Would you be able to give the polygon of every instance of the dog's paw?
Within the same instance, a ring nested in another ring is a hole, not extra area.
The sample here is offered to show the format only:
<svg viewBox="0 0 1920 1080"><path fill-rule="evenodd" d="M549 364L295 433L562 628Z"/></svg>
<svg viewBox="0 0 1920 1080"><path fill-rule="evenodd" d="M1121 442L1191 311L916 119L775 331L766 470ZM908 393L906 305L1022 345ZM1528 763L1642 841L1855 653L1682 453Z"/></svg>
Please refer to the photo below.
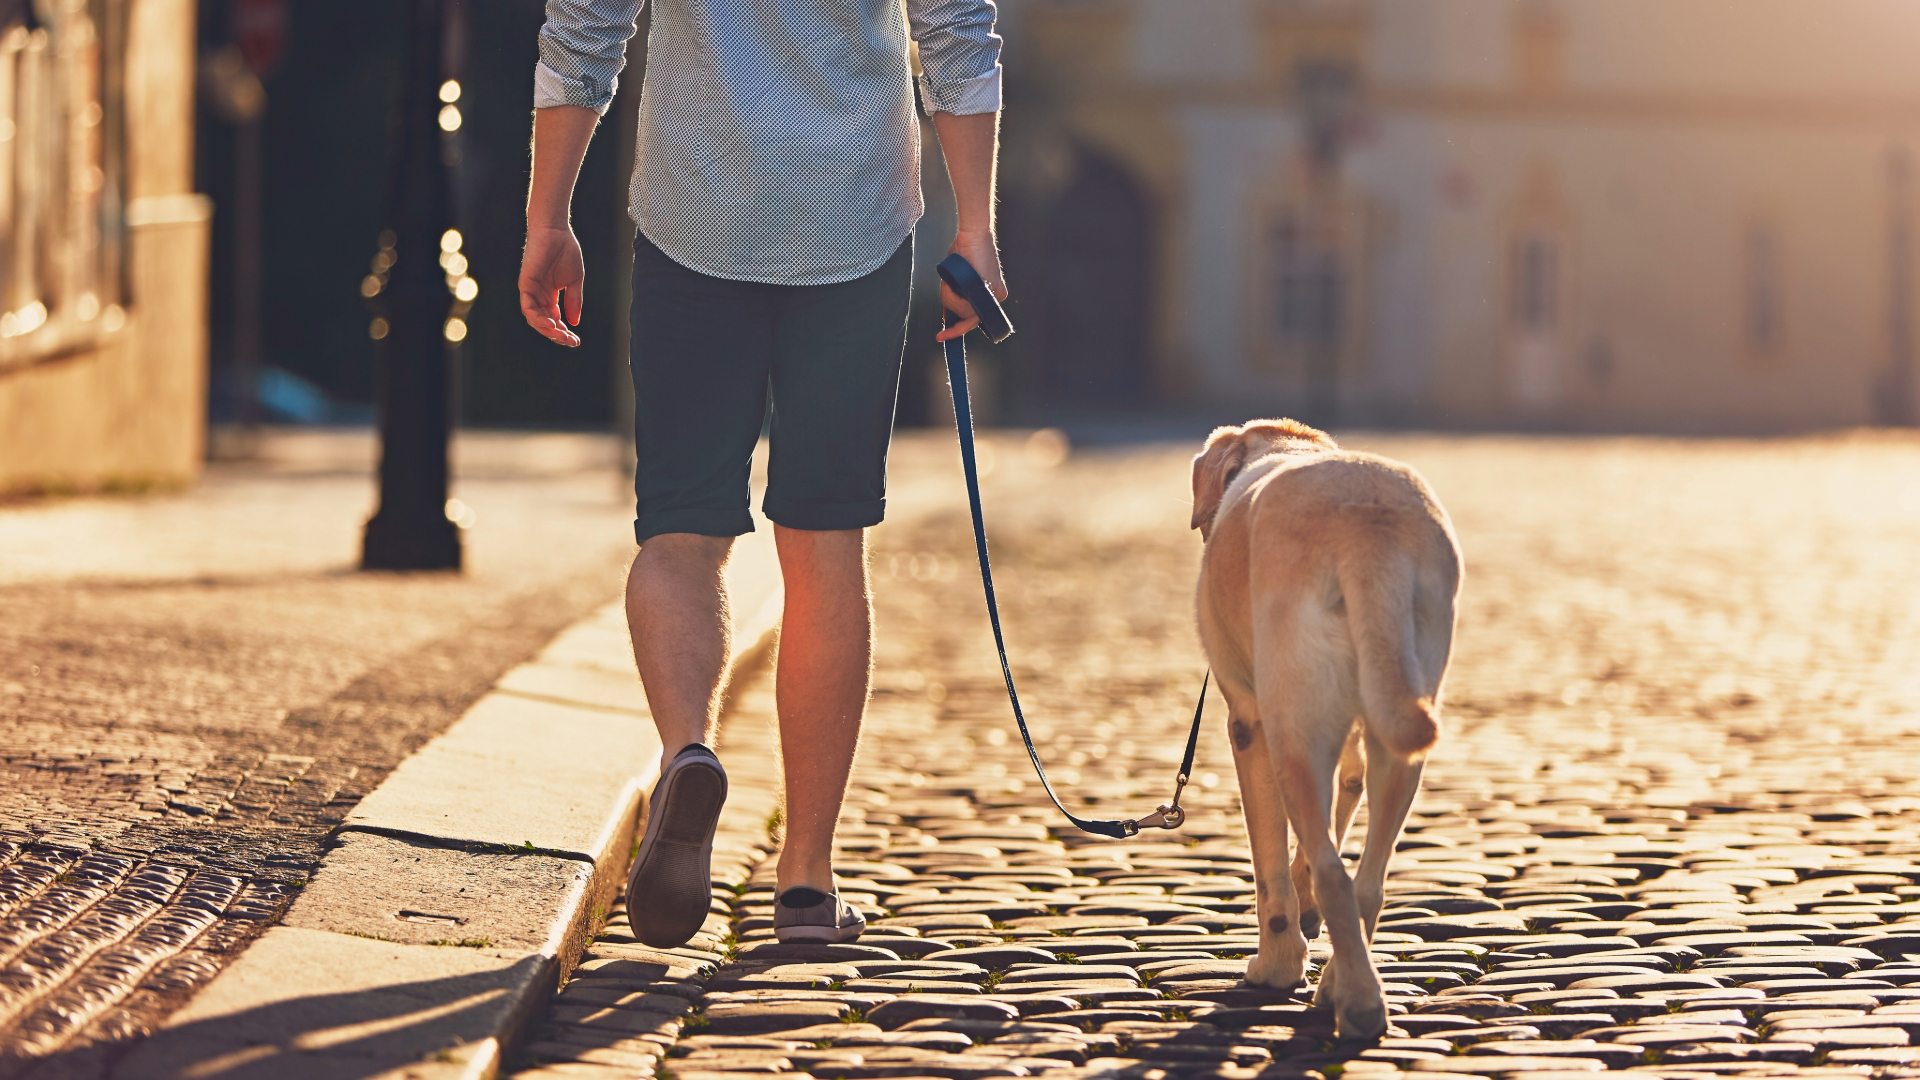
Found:
<svg viewBox="0 0 1920 1080"><path fill-rule="evenodd" d="M1388 1024L1386 1005L1382 996L1373 994L1371 1000L1345 1005L1335 1004L1336 1038L1342 1041L1375 1040L1386 1034ZM1316 1004L1323 1004L1316 999Z"/></svg>
<svg viewBox="0 0 1920 1080"><path fill-rule="evenodd" d="M1305 953L1290 962L1275 954L1262 949L1249 963L1245 980L1250 985L1276 989L1287 989L1298 986L1305 980Z"/></svg>
<svg viewBox="0 0 1920 1080"><path fill-rule="evenodd" d="M1309 941L1317 938L1322 928L1323 921L1319 912L1313 909L1309 909L1301 912L1299 919L1299 926L1302 934Z"/></svg>

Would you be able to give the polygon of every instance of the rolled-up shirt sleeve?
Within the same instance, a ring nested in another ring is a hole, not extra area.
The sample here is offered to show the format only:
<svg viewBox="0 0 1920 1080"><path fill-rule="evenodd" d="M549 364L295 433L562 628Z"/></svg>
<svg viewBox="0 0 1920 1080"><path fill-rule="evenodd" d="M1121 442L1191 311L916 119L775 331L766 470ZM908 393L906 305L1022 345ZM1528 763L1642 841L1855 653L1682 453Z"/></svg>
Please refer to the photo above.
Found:
<svg viewBox="0 0 1920 1080"><path fill-rule="evenodd" d="M645 0L546 0L546 20L539 34L539 58L534 77L534 103L536 108L570 105L590 108L604 116L617 90L618 78L625 65L627 44L636 32L637 20Z"/></svg>
<svg viewBox="0 0 1920 1080"><path fill-rule="evenodd" d="M968 115L1000 111L1002 103L1001 39L994 31L997 12L993 0L906 0L911 32L918 45L921 68L920 85L922 101L927 112Z"/></svg>

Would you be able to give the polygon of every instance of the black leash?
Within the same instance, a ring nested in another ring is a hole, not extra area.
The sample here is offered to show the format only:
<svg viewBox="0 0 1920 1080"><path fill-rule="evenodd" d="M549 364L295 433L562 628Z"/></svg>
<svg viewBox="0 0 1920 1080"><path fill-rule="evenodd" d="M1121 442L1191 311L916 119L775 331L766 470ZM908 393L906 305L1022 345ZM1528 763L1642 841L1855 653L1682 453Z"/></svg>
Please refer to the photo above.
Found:
<svg viewBox="0 0 1920 1080"><path fill-rule="evenodd" d="M1013 714L1031 761L1048 796L1073 825L1084 831L1117 839L1134 836L1143 828L1179 829L1186 815L1179 801L1191 775L1210 674L1204 680L1171 803L1161 805L1153 813L1136 820L1100 820L1080 818L1067 809L1051 785L1031 737L1012 676L994 588L986 539L976 460L975 439L967 380L963 336L945 342L945 355L980 570L989 617ZM1010 321L975 269L958 253L948 255L937 267L940 278L972 306L979 318L979 329L991 342L999 343L1014 333ZM949 311L944 320L951 327L957 318Z"/></svg>

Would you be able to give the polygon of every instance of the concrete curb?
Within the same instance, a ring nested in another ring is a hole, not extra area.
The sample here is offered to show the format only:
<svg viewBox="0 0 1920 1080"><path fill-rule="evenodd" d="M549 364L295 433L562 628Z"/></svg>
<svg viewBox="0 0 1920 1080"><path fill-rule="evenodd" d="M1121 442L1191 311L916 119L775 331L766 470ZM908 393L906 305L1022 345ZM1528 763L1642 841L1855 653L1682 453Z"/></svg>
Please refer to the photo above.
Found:
<svg viewBox="0 0 1920 1080"><path fill-rule="evenodd" d="M622 602L615 602L561 632L536 658L510 671L454 725L400 764L348 817L339 840L286 916L123 1062L114 1074L126 1080L208 1080L393 1077L445 1080L491 1078L601 927L623 883L645 794L658 770L660 749L633 667ZM783 604L772 532L764 526L738 542L726 578L736 611L753 613L737 623L727 694L771 656Z"/></svg>

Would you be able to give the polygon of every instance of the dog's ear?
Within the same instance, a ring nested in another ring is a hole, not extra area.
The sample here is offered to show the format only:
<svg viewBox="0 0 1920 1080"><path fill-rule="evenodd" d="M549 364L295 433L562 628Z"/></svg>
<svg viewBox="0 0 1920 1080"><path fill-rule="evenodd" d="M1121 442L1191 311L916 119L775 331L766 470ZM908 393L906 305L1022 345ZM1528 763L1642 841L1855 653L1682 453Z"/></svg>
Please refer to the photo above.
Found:
<svg viewBox="0 0 1920 1080"><path fill-rule="evenodd" d="M1194 458L1192 479L1193 509L1190 527L1202 531L1203 539L1209 536L1212 522L1220 507L1226 489L1245 464L1247 448L1243 430L1237 427L1219 427L1211 434L1202 452Z"/></svg>

